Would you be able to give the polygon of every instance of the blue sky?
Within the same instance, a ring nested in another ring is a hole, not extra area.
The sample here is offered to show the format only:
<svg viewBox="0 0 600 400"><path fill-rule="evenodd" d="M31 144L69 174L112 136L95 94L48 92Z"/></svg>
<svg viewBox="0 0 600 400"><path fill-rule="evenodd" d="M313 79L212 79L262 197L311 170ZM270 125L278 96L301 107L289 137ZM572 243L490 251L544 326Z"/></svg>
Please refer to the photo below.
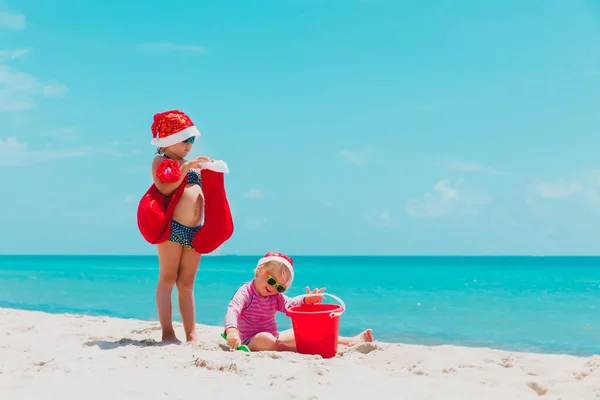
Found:
<svg viewBox="0 0 600 400"><path fill-rule="evenodd" d="M153 113L178 108L189 114L203 134L192 154L227 160L231 171L225 180L236 223L235 235L218 251L222 254L259 254L272 250L303 254L600 254L600 111L600 7L596 1L501 1L283 0L198 2L178 1L125 2L110 0L100 2L20 0L0 1L0 175L2 179L0 253L155 254L155 248L144 242L136 227L136 204L150 184L149 166L155 149L149 144Z"/></svg>

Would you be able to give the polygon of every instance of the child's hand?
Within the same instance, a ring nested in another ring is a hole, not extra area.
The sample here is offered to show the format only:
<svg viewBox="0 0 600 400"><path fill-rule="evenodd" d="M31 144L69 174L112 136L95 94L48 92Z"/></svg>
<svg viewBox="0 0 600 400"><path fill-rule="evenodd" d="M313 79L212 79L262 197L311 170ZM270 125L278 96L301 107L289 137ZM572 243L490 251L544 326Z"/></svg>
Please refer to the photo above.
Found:
<svg viewBox="0 0 600 400"><path fill-rule="evenodd" d="M324 297L325 296L319 295L313 295L309 296L305 296L305 303L308 304L314 304L323 301ZM310 291L309 287L306 287L306 293L309 294L319 294L324 292L326 288L316 289L312 290L314 291Z"/></svg>
<svg viewBox="0 0 600 400"><path fill-rule="evenodd" d="M238 331L234 329L231 330L231 331L227 333L227 338L226 336L227 344L233 349L237 349L241 344L241 339L240 339Z"/></svg>
<svg viewBox="0 0 600 400"><path fill-rule="evenodd" d="M186 164L187 164L189 168L200 168L200 164L202 163L206 163L211 161L211 159L205 156L203 156L187 161Z"/></svg>

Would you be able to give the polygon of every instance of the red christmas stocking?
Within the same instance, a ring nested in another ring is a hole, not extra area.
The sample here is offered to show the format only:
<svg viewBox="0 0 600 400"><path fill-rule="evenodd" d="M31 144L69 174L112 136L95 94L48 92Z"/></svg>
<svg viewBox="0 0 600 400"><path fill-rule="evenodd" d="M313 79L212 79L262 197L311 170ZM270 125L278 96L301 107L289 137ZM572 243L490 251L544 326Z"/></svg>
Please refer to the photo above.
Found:
<svg viewBox="0 0 600 400"><path fill-rule="evenodd" d="M195 251L201 254L205 254L210 253L215 250L231 237L234 230L233 221L224 185L224 173L228 173L227 164L220 160L204 164L202 171L201 169L202 185L205 201L205 209L204 224L196 234L192 242Z"/></svg>
<svg viewBox="0 0 600 400"><path fill-rule="evenodd" d="M152 184L138 204L137 217L138 228L145 240L152 244L158 244L168 240L171 232L171 223L174 209L182 195L186 185L185 179L171 196L165 196L157 189L156 185ZM164 182L175 182L180 179L181 175L178 162L171 160L165 160L160 163L156 173L157 177Z"/></svg>

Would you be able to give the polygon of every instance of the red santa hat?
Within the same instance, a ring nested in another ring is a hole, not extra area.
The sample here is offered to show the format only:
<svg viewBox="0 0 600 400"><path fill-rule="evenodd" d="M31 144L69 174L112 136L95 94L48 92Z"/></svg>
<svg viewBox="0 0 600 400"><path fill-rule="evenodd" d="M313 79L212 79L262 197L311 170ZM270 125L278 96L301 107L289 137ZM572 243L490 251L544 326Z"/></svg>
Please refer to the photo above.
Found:
<svg viewBox="0 0 600 400"><path fill-rule="evenodd" d="M201 134L189 117L181 111L177 110L172 110L164 112L158 113L154 115L154 120L151 128L153 137L150 144L160 147L167 147L185 140L193 136L200 136Z"/></svg>
<svg viewBox="0 0 600 400"><path fill-rule="evenodd" d="M267 252L258 262L258 266L270 261L276 261L284 264L287 268L290 274L290 285L293 280L294 276L294 272L293 259L289 257L282 253L276 252Z"/></svg>

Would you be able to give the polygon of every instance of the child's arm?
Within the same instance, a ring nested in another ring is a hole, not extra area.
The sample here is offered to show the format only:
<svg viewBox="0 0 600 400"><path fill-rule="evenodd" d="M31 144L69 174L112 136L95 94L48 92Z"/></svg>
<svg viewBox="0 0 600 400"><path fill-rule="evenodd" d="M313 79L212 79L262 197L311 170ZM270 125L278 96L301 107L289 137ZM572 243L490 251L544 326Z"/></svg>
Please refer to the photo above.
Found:
<svg viewBox="0 0 600 400"><path fill-rule="evenodd" d="M178 162L158 156L152 161L152 175L153 181L159 191L166 196L170 196L187 176L187 173L189 169L189 164L185 163L180 166Z"/></svg>
<svg viewBox="0 0 600 400"><path fill-rule="evenodd" d="M153 181L159 191L166 196L170 196L179 186L183 180L187 178L187 174L190 168L199 167L199 163L211 161L206 157L200 157L186 162L181 165L176 161L159 156L156 156L152 163L152 173Z"/></svg>
<svg viewBox="0 0 600 400"><path fill-rule="evenodd" d="M291 298L283 294L279 294L278 296L280 296L277 303L279 312L285 313L287 308L289 308L295 306L306 304L306 297L298 298Z"/></svg>
<svg viewBox="0 0 600 400"><path fill-rule="evenodd" d="M323 300L323 296L319 294L324 292L325 288L310 290L307 286L306 290L306 294L312 294L315 296L304 296L301 298L290 298L283 294L279 294L280 298L278 300L278 310L283 313L285 313L287 308L300 305L307 304L312 304L321 302Z"/></svg>
<svg viewBox="0 0 600 400"><path fill-rule="evenodd" d="M226 335L228 331L233 329L237 330L238 324L238 319L240 315L250 300L250 294L247 289L246 286L242 286L234 295L229 303L227 311L225 316L224 327Z"/></svg>

